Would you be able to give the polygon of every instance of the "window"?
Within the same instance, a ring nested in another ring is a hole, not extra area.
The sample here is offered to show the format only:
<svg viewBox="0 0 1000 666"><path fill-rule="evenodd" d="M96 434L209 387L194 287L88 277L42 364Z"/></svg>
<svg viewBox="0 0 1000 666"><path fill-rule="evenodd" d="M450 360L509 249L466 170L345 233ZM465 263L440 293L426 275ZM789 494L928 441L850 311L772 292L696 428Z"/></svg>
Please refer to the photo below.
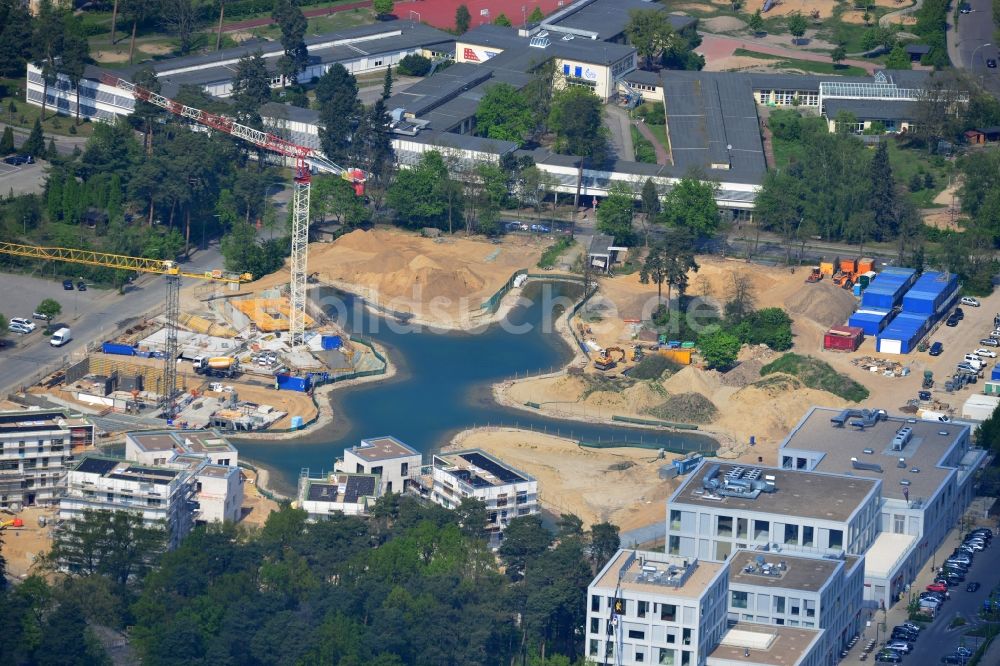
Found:
<svg viewBox="0 0 1000 666"><path fill-rule="evenodd" d="M644 657L645 657L644 653L640 651L636 651L634 657L636 662L640 663L644 662Z"/></svg>
<svg viewBox="0 0 1000 666"><path fill-rule="evenodd" d="M378 67L383 65L383 59L379 58L374 60L374 67Z"/></svg>
<svg viewBox="0 0 1000 666"><path fill-rule="evenodd" d="M733 519L729 516L719 516L717 526L717 536L731 537L733 533Z"/></svg>
<svg viewBox="0 0 1000 666"><path fill-rule="evenodd" d="M677 617L677 609L676 605L670 604L660 604L660 620L664 621L675 622Z"/></svg>
<svg viewBox="0 0 1000 666"><path fill-rule="evenodd" d="M682 645L691 645L692 639L692 629L688 628L684 628L682 631Z"/></svg>
<svg viewBox="0 0 1000 666"><path fill-rule="evenodd" d="M806 617L815 617L815 605L816 605L814 600L804 600L805 613Z"/></svg>
<svg viewBox="0 0 1000 666"><path fill-rule="evenodd" d="M680 548L680 537L675 535L671 535L668 539L668 553L673 555L679 554Z"/></svg>
<svg viewBox="0 0 1000 666"><path fill-rule="evenodd" d="M599 640L595 639L590 639L590 645L588 653L591 656L598 656L599 652Z"/></svg>
<svg viewBox="0 0 1000 666"><path fill-rule="evenodd" d="M570 75L571 68L570 70L570 65L564 63L563 68L563 73L566 77Z"/></svg>
<svg viewBox="0 0 1000 666"><path fill-rule="evenodd" d="M802 526L802 545L806 547L810 547L814 546L814 528L811 526Z"/></svg>
<svg viewBox="0 0 1000 666"><path fill-rule="evenodd" d="M789 600L790 612L791 615L800 615L800 600L793 598Z"/></svg>
<svg viewBox="0 0 1000 666"><path fill-rule="evenodd" d="M754 520L754 541L769 541L769 533L770 527L768 521Z"/></svg>
<svg viewBox="0 0 1000 666"><path fill-rule="evenodd" d="M582 78L583 76L583 70L582 66L575 66L573 72L574 77L577 78Z"/></svg>
<svg viewBox="0 0 1000 666"><path fill-rule="evenodd" d="M830 530L829 543L829 548L834 549L834 548L839 549L843 548L843 530Z"/></svg>
<svg viewBox="0 0 1000 666"><path fill-rule="evenodd" d="M670 530L681 530L681 512L677 510L670 510Z"/></svg>
<svg viewBox="0 0 1000 666"><path fill-rule="evenodd" d="M691 666L692 658L692 653L689 651L682 651L681 666Z"/></svg>
<svg viewBox="0 0 1000 666"><path fill-rule="evenodd" d="M641 630L630 629L628 632L628 636L630 639L645 640L645 632Z"/></svg>
<svg viewBox="0 0 1000 666"><path fill-rule="evenodd" d="M668 631L666 637L666 643L671 645L676 644L677 640L677 634L673 631Z"/></svg>
<svg viewBox="0 0 1000 666"><path fill-rule="evenodd" d="M784 529L784 544L789 545L798 545L798 525L790 524L785 524Z"/></svg>
<svg viewBox="0 0 1000 666"><path fill-rule="evenodd" d="M600 612L600 597L597 595L591 595L591 603L590 608L592 612Z"/></svg>
<svg viewBox="0 0 1000 666"><path fill-rule="evenodd" d="M675 653L673 649L659 648L658 663L662 666L674 666L675 662Z"/></svg>
<svg viewBox="0 0 1000 666"><path fill-rule="evenodd" d="M773 596L773 609L775 613L785 613L785 597L781 596Z"/></svg>
<svg viewBox="0 0 1000 666"><path fill-rule="evenodd" d="M732 606L735 608L741 608L743 609L748 608L748 592L732 591Z"/></svg>
<svg viewBox="0 0 1000 666"><path fill-rule="evenodd" d="M401 465L400 469L400 473L403 477L407 476L408 472L409 463L403 462Z"/></svg>
<svg viewBox="0 0 1000 666"><path fill-rule="evenodd" d="M742 518L737 518L737 537L741 539L746 539L748 531L748 519Z"/></svg>
<svg viewBox="0 0 1000 666"><path fill-rule="evenodd" d="M595 617L596 618L591 618L590 627L590 634L600 634L600 619Z"/></svg>
<svg viewBox="0 0 1000 666"><path fill-rule="evenodd" d="M370 474L382 475L383 473L383 467L381 466L374 466L376 467L372 467Z"/></svg>
<svg viewBox="0 0 1000 666"><path fill-rule="evenodd" d="M893 532L897 534L903 534L905 531L905 517L900 515L893 515Z"/></svg>
<svg viewBox="0 0 1000 666"><path fill-rule="evenodd" d="M641 618L645 618L648 610L649 602L641 600L637 602L637 617Z"/></svg>

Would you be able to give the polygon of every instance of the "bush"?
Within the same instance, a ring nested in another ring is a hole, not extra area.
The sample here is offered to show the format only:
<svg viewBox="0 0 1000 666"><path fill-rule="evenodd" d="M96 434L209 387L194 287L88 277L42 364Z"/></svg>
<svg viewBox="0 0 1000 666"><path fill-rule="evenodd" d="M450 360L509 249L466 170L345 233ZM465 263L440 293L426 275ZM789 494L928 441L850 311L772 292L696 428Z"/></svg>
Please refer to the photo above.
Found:
<svg viewBox="0 0 1000 666"><path fill-rule="evenodd" d="M430 70L432 65L431 60L423 56L416 54L410 54L403 58L398 64L396 70L396 74L407 76L426 76Z"/></svg>
<svg viewBox="0 0 1000 666"><path fill-rule="evenodd" d="M741 344L737 337L720 329L716 329L700 336L698 340L698 349L707 367L711 369L725 369L731 367L737 359Z"/></svg>
<svg viewBox="0 0 1000 666"><path fill-rule="evenodd" d="M643 119L645 123L656 125L665 125L666 121L664 107L660 104L655 103L649 106L645 105L641 106L636 109L636 115Z"/></svg>
<svg viewBox="0 0 1000 666"><path fill-rule="evenodd" d="M792 353L787 353L761 369L762 376L774 373L785 373L796 377L807 387L828 392L853 402L860 402L869 397L869 391L859 383L847 377L836 372L830 365L811 356L804 356Z"/></svg>
<svg viewBox="0 0 1000 666"><path fill-rule="evenodd" d="M554 267L555 263L559 256L569 248L573 244L573 240L567 237L563 237L558 240L552 245L544 251L537 264L541 268L550 268Z"/></svg>
<svg viewBox="0 0 1000 666"><path fill-rule="evenodd" d="M780 308L773 307L759 310L752 313L730 331L742 342L748 344L764 344L776 351L783 351L791 348L792 344L791 318Z"/></svg>

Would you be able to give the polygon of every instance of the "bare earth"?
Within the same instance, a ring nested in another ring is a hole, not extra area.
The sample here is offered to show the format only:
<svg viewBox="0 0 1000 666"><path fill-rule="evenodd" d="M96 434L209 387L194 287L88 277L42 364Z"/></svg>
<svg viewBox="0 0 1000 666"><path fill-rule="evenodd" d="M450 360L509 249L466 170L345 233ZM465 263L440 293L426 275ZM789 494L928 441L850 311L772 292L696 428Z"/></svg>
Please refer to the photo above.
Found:
<svg viewBox="0 0 1000 666"><path fill-rule="evenodd" d="M483 322L477 320L482 303L503 286L516 270L535 267L542 251L553 241L517 238L498 245L479 239L448 238L435 240L399 230L377 229L370 231L356 230L329 244L315 243L310 245L308 271L317 274L319 282L333 285L356 294L383 307L413 315L412 322L444 328L470 328ZM248 285L249 291L258 291L289 282L289 275L287 267Z"/></svg>
<svg viewBox="0 0 1000 666"><path fill-rule="evenodd" d="M26 507L16 515L24 521L24 528L7 528L2 531L2 555L6 560L7 570L10 575L20 578L27 576L35 562L36 557L49 551L52 543L51 531L56 513L56 508ZM40 527L38 523L39 516L45 516L48 522L46 527ZM10 514L0 512L0 521L12 518Z"/></svg>
<svg viewBox="0 0 1000 666"><path fill-rule="evenodd" d="M676 481L659 480L658 470L670 460L657 460L654 451L635 449L590 449L578 447L573 441L555 436L507 428L479 428L458 433L448 448L482 448L509 464L535 477L539 484L539 495L543 507L554 513L574 513L582 519L585 525L609 521L626 530L664 520L664 502L676 488Z"/></svg>

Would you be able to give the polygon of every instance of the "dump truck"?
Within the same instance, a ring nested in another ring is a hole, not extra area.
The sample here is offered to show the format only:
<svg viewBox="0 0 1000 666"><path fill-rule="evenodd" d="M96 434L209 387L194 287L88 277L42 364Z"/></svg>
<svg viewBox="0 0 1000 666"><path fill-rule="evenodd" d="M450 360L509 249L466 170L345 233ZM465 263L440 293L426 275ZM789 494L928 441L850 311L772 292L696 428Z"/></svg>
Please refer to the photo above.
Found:
<svg viewBox="0 0 1000 666"><path fill-rule="evenodd" d="M201 374L212 377L219 377L230 378L239 375L239 363L236 358L227 356L213 357L197 356L192 361L193 368L197 374Z"/></svg>

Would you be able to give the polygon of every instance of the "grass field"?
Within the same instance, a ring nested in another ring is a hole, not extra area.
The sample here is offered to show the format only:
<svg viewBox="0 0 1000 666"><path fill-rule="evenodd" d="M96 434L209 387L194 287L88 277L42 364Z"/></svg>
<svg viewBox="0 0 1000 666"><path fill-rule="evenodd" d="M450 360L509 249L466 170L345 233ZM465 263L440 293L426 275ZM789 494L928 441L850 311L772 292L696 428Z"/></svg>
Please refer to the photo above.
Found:
<svg viewBox="0 0 1000 666"><path fill-rule="evenodd" d="M828 74L842 76L867 76L867 72L863 68L853 66L835 65L831 62L827 63L806 60L790 59L775 55L761 53L747 49L740 48L734 51L734 56L743 56L773 62L773 68L780 70L796 70L818 74Z"/></svg>
<svg viewBox="0 0 1000 666"><path fill-rule="evenodd" d="M788 353L761 368L761 375L765 376L774 373L784 373L797 377L806 386L810 388L827 391L852 402L859 402L869 397L869 391L859 383L839 373L826 363L811 356L804 356L792 353Z"/></svg>

